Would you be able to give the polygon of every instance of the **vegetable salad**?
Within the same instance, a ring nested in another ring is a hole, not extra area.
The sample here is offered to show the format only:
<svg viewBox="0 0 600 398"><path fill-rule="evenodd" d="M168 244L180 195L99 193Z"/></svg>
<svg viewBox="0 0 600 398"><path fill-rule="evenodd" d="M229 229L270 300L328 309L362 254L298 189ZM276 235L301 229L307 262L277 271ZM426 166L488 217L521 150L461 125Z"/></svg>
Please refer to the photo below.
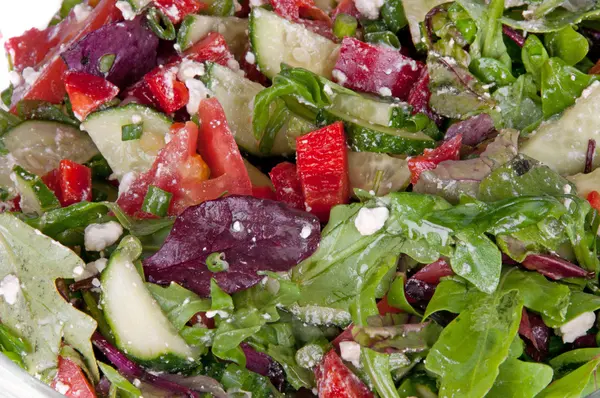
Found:
<svg viewBox="0 0 600 398"><path fill-rule="evenodd" d="M315 395L322 398L483 397L585 397L598 389L600 287L599 283L600 157L596 156L600 111L600 5L591 0L65 0L48 27L6 40L12 84L2 92L0 123L0 350L30 374L68 397L299 397Z"/></svg>

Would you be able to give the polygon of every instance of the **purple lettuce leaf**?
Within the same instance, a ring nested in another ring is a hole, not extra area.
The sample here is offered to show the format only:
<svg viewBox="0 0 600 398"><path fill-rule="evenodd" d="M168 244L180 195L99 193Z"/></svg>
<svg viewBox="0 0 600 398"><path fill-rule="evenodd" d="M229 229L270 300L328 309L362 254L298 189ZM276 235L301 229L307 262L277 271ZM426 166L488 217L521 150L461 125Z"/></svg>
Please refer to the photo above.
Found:
<svg viewBox="0 0 600 398"><path fill-rule="evenodd" d="M108 24L88 34L60 55L70 70L76 70L105 78L122 89L137 81L153 68L156 64L159 41L157 37L144 23L141 16L133 20ZM114 56L114 61L107 72L101 69L101 58Z"/></svg>
<svg viewBox="0 0 600 398"><path fill-rule="evenodd" d="M525 340L525 351L531 358L537 362L544 361L548 355L550 333L550 329L545 324L540 316L534 313L529 312L523 309L519 329L519 333Z"/></svg>
<svg viewBox="0 0 600 398"><path fill-rule="evenodd" d="M285 383L285 374L282 366L267 354L257 351L248 344L246 343L241 343L240 345L246 357L246 368L251 371L269 378L272 384L281 392Z"/></svg>
<svg viewBox="0 0 600 398"><path fill-rule="evenodd" d="M320 241L320 224L318 218L309 213L291 208L279 202L246 196L229 196L188 208L177 219L169 235L158 252L142 262L149 281L165 285L175 281L203 297L210 296L210 281L213 277L220 287L229 294L249 288L259 282L263 277L258 271L286 272L313 253L317 248ZM214 273L207 269L206 263L207 257L212 253L223 253L225 261L230 265L227 271Z"/></svg>
<svg viewBox="0 0 600 398"><path fill-rule="evenodd" d="M592 278L594 273L588 271L557 256L540 254L533 254L528 256L523 260L522 265L529 270L536 271L550 279L557 280L565 278Z"/></svg>

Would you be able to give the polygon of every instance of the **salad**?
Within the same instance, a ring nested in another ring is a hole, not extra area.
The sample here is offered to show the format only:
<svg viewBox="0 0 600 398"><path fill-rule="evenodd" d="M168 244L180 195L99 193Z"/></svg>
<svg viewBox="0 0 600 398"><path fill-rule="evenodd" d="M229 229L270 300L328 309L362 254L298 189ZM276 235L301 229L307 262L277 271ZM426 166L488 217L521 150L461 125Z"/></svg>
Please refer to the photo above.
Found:
<svg viewBox="0 0 600 398"><path fill-rule="evenodd" d="M298 397L316 395L322 398L479 397L585 397L598 389L597 371L600 364L600 301L598 232L600 225L600 157L596 155L600 117L600 5L592 0L77 0L65 0L46 30L33 29L6 42L12 84L1 95L4 108L0 112L0 351L32 375L68 397Z"/></svg>

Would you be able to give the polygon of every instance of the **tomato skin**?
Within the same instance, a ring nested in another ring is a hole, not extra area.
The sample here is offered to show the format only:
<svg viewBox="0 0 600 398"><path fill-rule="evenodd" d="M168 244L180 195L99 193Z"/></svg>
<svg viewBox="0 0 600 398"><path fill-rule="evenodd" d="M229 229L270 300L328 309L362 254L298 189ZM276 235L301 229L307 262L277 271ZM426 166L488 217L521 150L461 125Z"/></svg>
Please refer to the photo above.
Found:
<svg viewBox="0 0 600 398"><path fill-rule="evenodd" d="M101 105L115 98L119 92L119 88L104 78L83 72L73 71L67 71L64 76L64 82L65 88L69 96L74 114L80 120L85 120L86 116Z"/></svg>
<svg viewBox="0 0 600 398"><path fill-rule="evenodd" d="M216 32L211 32L204 38L196 43L190 48L183 53L188 58L198 62L202 62L211 61L227 67L229 62L234 60L234 57L229 48L223 35Z"/></svg>
<svg viewBox="0 0 600 398"><path fill-rule="evenodd" d="M156 68L144 76L144 80L148 87L149 91L156 100L163 111L167 113L172 113L184 107L189 100L189 92L185 84L177 80L178 67L175 63Z"/></svg>
<svg viewBox="0 0 600 398"><path fill-rule="evenodd" d="M306 210L316 215L324 222L328 220L330 211L333 206L340 204L348 203L350 198L350 188L348 172L346 140L342 121L330 125L297 138L297 166L298 174L306 204Z"/></svg>
<svg viewBox="0 0 600 398"><path fill-rule="evenodd" d="M390 305L388 301L387 296L385 296L377 303L377 307L380 315L385 315L389 313L393 314L402 313L402 310L401 310Z"/></svg>
<svg viewBox="0 0 600 398"><path fill-rule="evenodd" d="M181 22L186 15L196 13L208 6L198 0L154 0L154 2L159 9L175 24Z"/></svg>
<svg viewBox="0 0 600 398"><path fill-rule="evenodd" d="M408 159L408 166L411 173L411 182L413 185L417 183L421 173L424 171L435 169L441 162L448 160L458 160L462 143L462 134L457 134L457 135L445 141L439 146L433 149L425 149L424 154Z"/></svg>
<svg viewBox="0 0 600 398"><path fill-rule="evenodd" d="M296 165L289 162L282 162L274 167L269 174L275 188L275 195L277 200L285 203L294 208L301 210L305 210L304 200L304 196L302 192L302 188L298 177Z"/></svg>
<svg viewBox="0 0 600 398"><path fill-rule="evenodd" d="M257 198L265 199L276 200L276 195L272 188L268 186L253 186L252 189L252 196L256 197Z"/></svg>
<svg viewBox="0 0 600 398"><path fill-rule="evenodd" d="M73 361L59 356L58 361L58 371L56 376L50 386L57 391L59 391L58 386L65 388L65 386L70 388L63 394L67 397L72 398L96 398L96 393L83 372Z"/></svg>
<svg viewBox="0 0 600 398"><path fill-rule="evenodd" d="M40 54L45 53L43 57L36 55L33 60L27 62L33 62L41 58L43 60L34 65L20 64L24 67L29 66L34 67L40 74L32 85L22 84L14 89L11 108L11 112L16 113L16 104L22 99L41 100L53 103L61 103L65 94L65 89L62 79L67 67L59 55L62 51L61 47L67 48L90 32L97 29L106 24L123 19L121 13L115 6L117 0L101 0L96 6L87 19L78 22L72 10L67 18L56 26L60 28L54 37L58 38L58 42L51 41L47 50L38 50ZM33 43L41 49L44 45L44 41ZM29 44L27 48L31 48Z"/></svg>
<svg viewBox="0 0 600 398"><path fill-rule="evenodd" d="M598 211L600 211L600 193L597 191L591 191L587 196L587 200L593 208L597 210Z"/></svg>
<svg viewBox="0 0 600 398"><path fill-rule="evenodd" d="M345 37L342 41L342 45L340 49L340 54L335 66L334 71L342 72L346 78L338 82L351 89L381 95L390 94L405 101L408 97L411 89L419 77L424 66L421 62L415 61L403 55L397 50L369 44L350 37Z"/></svg>
<svg viewBox="0 0 600 398"><path fill-rule="evenodd" d="M358 377L348 369L341 359L334 350L330 350L323 358L321 363L315 369L315 376L317 383L318 394L319 398L370 398L375 396Z"/></svg>

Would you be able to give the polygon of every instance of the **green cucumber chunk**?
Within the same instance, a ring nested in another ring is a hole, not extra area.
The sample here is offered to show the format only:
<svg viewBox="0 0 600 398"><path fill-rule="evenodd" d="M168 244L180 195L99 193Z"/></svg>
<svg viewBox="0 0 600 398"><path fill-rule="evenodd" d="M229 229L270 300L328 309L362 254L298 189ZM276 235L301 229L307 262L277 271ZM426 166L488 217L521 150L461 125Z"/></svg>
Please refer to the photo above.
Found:
<svg viewBox="0 0 600 398"><path fill-rule="evenodd" d="M128 172L145 172L150 169L158 153L165 146L165 137L171 127L172 121L162 114L146 106L131 103L121 107L110 108L92 114L81 124L81 128L87 131L113 171L114 175L119 179ZM139 139L122 141L122 128L133 123L143 123L143 133Z"/></svg>
<svg viewBox="0 0 600 398"><path fill-rule="evenodd" d="M134 264L136 260L142 254L142 246L138 239L130 235L123 239L111 256L106 268L101 274L102 296L102 306L105 317L114 334L116 345L126 354L140 363L153 369L172 372L184 370L193 366L198 356L196 351L189 346L179 334L145 286L143 281Z"/></svg>
<svg viewBox="0 0 600 398"><path fill-rule="evenodd" d="M15 183L16 189L21 198L20 203L21 208L24 213L34 213L40 215L50 210L56 209L61 207L60 203L55 195L43 182L40 177L29 172L20 166L15 166L11 177Z"/></svg>

